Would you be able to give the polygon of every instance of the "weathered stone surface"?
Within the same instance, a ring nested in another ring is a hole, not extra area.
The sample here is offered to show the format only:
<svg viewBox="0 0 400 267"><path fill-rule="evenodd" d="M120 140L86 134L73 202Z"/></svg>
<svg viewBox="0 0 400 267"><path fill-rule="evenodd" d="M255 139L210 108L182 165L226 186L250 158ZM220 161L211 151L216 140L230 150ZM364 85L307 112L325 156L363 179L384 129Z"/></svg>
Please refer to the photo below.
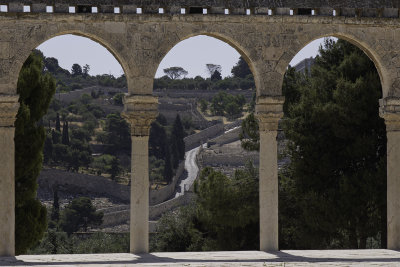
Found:
<svg viewBox="0 0 400 267"><path fill-rule="evenodd" d="M400 8L400 1L396 0L367 0L363 1L355 0L279 0L248 0L244 1L240 0L176 0L172 1L160 0L17 0L3 0L2 3L13 3L18 2L26 4L37 3L45 3L49 5L66 3L70 5L134 5L146 7L147 6L181 6L208 7L221 6L241 8L260 7L272 7L307 8L332 7L338 8L342 7L357 8Z"/></svg>
<svg viewBox="0 0 400 267"><path fill-rule="evenodd" d="M145 95L134 95L132 96L126 96L124 99L124 110L122 115L126 118L131 127L131 136L149 136L150 126L153 121L154 121L158 114L158 98L156 97Z"/></svg>
<svg viewBox="0 0 400 267"><path fill-rule="evenodd" d="M341 267L356 266L360 267L379 266L392 267L399 266L400 262L400 252L391 250L386 250L379 249L375 250L288 250L277 252L242 251L222 252L174 252L143 254L138 255L121 253L112 254L62 255L25 255L14 258L0 258L0 266L50 266L54 265L61 266L186 266L203 267L216 266L221 267L242 266L279 267L318 267L322 266Z"/></svg>

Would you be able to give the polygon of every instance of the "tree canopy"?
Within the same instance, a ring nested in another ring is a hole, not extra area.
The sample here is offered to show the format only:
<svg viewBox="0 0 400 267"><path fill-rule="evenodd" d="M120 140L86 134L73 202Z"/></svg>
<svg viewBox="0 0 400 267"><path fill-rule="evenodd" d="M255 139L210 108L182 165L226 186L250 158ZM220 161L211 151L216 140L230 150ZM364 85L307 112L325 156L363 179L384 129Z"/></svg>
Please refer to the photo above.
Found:
<svg viewBox="0 0 400 267"><path fill-rule="evenodd" d="M247 76L252 74L252 73L247 63L243 58L244 57L240 57L239 60L236 65L232 68L231 72L234 77L241 78L246 78Z"/></svg>
<svg viewBox="0 0 400 267"><path fill-rule="evenodd" d="M71 203L67 205L61 214L60 223L60 227L69 235L81 229L87 232L87 228L91 226L97 226L102 223L103 213L101 212L97 212L95 208L92 204L90 199L86 197L74 198Z"/></svg>
<svg viewBox="0 0 400 267"><path fill-rule="evenodd" d="M182 76L184 77L189 73L186 70L181 67L171 67L163 70L166 75L170 78L174 80L177 79L181 78Z"/></svg>
<svg viewBox="0 0 400 267"><path fill-rule="evenodd" d="M379 76L373 62L359 49L346 41L327 39L321 48L310 78L304 77L304 85L297 87L298 93L292 95L293 104L288 105L286 118L282 124L287 138L290 140L288 148L291 162L288 173L293 179L293 191L299 210L301 210L298 237L299 247L310 248L366 248L367 238L376 238L379 234L381 241L385 240L386 180L386 134L384 121L379 116L379 99L381 95L381 86Z"/></svg>

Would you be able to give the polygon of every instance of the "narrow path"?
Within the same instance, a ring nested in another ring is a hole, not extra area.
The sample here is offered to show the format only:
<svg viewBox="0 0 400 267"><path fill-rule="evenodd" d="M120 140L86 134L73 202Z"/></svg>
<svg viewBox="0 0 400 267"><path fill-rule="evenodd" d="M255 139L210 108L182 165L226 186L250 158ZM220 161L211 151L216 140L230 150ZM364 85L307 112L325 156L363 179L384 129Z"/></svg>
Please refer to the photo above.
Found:
<svg viewBox="0 0 400 267"><path fill-rule="evenodd" d="M181 181L179 186L180 188L180 192L176 192L175 197L178 197L184 194L185 190L188 190L194 182L196 178L199 171L199 169L196 162L196 157L200 148L200 146L198 147L193 149L185 153L185 171L186 169L188 175L185 179Z"/></svg>

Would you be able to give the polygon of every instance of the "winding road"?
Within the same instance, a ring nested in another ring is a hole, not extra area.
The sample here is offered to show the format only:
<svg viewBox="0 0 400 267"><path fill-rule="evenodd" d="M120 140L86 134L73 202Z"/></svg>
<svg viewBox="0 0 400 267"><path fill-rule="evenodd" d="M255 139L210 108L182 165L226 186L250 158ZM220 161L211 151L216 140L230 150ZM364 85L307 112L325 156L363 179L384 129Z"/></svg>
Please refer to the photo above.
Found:
<svg viewBox="0 0 400 267"><path fill-rule="evenodd" d="M199 169L196 162L196 157L200 148L200 146L198 147L193 149L185 153L185 171L186 169L188 175L185 179L181 181L180 186L179 184L180 189L177 193L176 191L175 197L178 197L184 194L185 191L189 190L190 186L191 187L195 180L197 176Z"/></svg>

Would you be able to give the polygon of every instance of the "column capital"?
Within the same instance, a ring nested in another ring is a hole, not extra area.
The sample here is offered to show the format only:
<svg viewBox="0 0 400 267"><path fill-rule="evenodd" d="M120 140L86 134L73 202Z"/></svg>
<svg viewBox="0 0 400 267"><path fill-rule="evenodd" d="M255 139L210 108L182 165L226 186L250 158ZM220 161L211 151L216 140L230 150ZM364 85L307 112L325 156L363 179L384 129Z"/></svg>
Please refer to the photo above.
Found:
<svg viewBox="0 0 400 267"><path fill-rule="evenodd" d="M379 114L385 121L386 126L386 130L387 132L392 131L400 131L400 98L396 97L386 97L388 98L380 99L379 101L380 105Z"/></svg>
<svg viewBox="0 0 400 267"><path fill-rule="evenodd" d="M131 129L131 136L149 136L150 128L151 124L156 118L158 114L158 98L151 95L126 95L124 98L124 110L122 116L127 120L130 125Z"/></svg>
<svg viewBox="0 0 400 267"><path fill-rule="evenodd" d="M12 95L0 94L0 127L13 127L15 122L19 107L19 101L18 103L19 96L17 95Z"/></svg>
<svg viewBox="0 0 400 267"><path fill-rule="evenodd" d="M286 99L282 96L257 96L256 112L256 116L259 122L259 130L264 132L273 131L278 131L278 124L279 120L283 117L283 104Z"/></svg>

